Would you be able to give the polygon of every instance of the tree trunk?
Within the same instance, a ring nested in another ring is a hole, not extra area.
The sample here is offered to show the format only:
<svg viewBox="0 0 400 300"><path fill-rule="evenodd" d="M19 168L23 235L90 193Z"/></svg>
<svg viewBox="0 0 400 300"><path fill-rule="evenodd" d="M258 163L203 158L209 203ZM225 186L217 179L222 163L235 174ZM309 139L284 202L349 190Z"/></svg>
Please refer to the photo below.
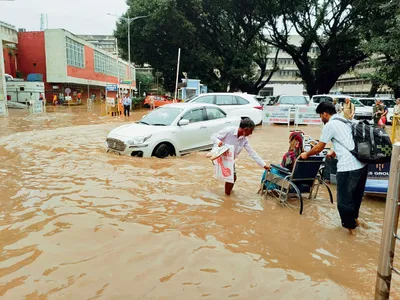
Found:
<svg viewBox="0 0 400 300"><path fill-rule="evenodd" d="M392 91L393 89L395 99L399 99L400 97L400 86L394 86L396 87L392 87Z"/></svg>
<svg viewBox="0 0 400 300"><path fill-rule="evenodd" d="M372 83L372 85L368 94L367 97L375 97L376 94L380 85L379 83Z"/></svg>

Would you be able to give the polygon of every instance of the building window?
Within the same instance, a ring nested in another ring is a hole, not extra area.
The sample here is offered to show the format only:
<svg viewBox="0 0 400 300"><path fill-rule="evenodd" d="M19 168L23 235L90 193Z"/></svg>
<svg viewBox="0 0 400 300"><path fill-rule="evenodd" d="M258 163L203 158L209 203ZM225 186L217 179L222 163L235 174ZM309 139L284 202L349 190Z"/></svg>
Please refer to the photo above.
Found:
<svg viewBox="0 0 400 300"><path fill-rule="evenodd" d="M117 59L116 61L116 59L112 57L95 50L94 53L94 66L95 72L100 73L111 76L118 77Z"/></svg>
<svg viewBox="0 0 400 300"><path fill-rule="evenodd" d="M68 65L80 68L84 68L85 67L84 56L84 46L81 44L67 37L66 40L66 49L67 63Z"/></svg>

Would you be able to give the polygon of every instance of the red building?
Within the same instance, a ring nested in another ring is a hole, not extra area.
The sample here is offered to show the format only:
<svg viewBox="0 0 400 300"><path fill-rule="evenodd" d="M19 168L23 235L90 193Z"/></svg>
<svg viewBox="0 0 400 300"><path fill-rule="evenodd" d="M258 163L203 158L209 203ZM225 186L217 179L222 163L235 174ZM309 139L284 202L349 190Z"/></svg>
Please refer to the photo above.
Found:
<svg viewBox="0 0 400 300"><path fill-rule="evenodd" d="M131 85L120 85L120 89L136 89L135 70L132 66L130 71L131 77L129 73L128 63L121 60L117 61L116 57L107 52L97 48L88 42L63 29L48 29L48 30L36 32L18 32L18 70L24 79L31 73L36 73L43 74L43 80L45 84L46 99L52 99L52 94L57 94L57 96L67 96L65 91L68 87L71 91L70 95L74 99L78 93L82 93L82 99L85 100L95 92L97 100L104 97L106 92L105 88L107 84L118 84L118 79L126 81L129 77L133 80ZM108 96L115 96L116 92L109 92Z"/></svg>

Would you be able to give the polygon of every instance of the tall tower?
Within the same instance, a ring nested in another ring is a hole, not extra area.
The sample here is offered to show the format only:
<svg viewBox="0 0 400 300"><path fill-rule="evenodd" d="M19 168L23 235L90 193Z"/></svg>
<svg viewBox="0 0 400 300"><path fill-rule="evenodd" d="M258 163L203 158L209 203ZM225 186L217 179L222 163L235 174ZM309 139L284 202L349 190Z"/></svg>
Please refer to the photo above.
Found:
<svg viewBox="0 0 400 300"><path fill-rule="evenodd" d="M44 31L45 27L45 15L43 14L41 14L40 23L40 31Z"/></svg>

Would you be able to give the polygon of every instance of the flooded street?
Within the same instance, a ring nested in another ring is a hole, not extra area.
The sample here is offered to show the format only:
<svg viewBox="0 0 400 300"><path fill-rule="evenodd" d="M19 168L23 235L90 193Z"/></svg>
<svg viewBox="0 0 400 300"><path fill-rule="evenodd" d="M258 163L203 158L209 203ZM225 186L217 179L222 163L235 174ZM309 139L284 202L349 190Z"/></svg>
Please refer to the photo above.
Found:
<svg viewBox="0 0 400 300"><path fill-rule="evenodd" d="M342 228L336 207L330 203L324 190L314 202L306 201L303 215L281 206L270 198L264 199L257 193L262 170L243 152L237 164L238 180L231 197L224 196L223 183L214 179L212 165L204 152L163 160L117 156L105 152L105 137L110 130L125 123L124 119L102 116L99 105L90 113L83 107L48 107L46 115L29 115L26 111L10 110L9 118L0 118L0 235L0 295L5 299L315 299L373 299L385 201L381 199L364 198L360 217L368 224L368 228L359 228L355 236L351 236ZM269 163L279 163L288 146L288 128L284 126L266 126L257 128L250 140L254 149ZM392 285L392 299L400 298L400 282L394 274ZM301 128L315 138L319 137L321 127ZM138 120L145 112L136 112L129 120Z"/></svg>

